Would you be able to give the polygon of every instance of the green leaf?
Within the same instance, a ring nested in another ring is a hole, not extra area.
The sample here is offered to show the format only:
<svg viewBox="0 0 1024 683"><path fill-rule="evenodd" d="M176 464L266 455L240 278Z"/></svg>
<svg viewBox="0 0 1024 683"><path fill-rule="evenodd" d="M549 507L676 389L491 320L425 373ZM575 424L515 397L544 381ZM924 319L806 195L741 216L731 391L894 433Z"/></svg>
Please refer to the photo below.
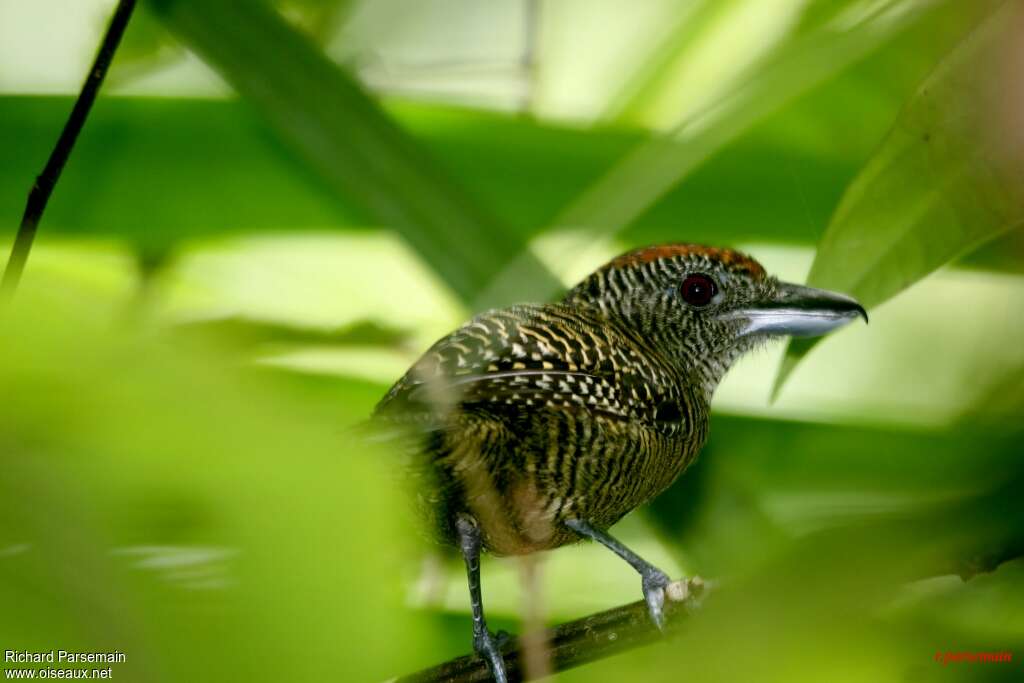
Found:
<svg viewBox="0 0 1024 683"><path fill-rule="evenodd" d="M665 540L693 563L702 575L716 576L742 564L779 541L780 530L786 538L814 529L905 511L918 506L983 489L993 481L994 474L1012 471L1018 461L1020 434L1015 425L967 422L955 429L909 430L880 426L812 423L713 413L708 442L697 461L670 488L649 504L645 511ZM744 529L746 533L727 533L725 529Z"/></svg>
<svg viewBox="0 0 1024 683"><path fill-rule="evenodd" d="M393 476L392 454L352 440L338 426L364 419L368 408L357 386L339 383L316 397L267 373L248 372L207 345L183 344L175 337L114 323L89 295L73 301L69 290L27 290L4 314L5 335L0 336L0 394L19 398L5 404L0 428L0 560L0 634L8 647L21 649L118 650L127 653L126 663L113 665L113 677L131 681L214 680L268 681L321 679L326 671L341 680L381 680L434 661L437 642L421 616L403 607L405 576L422 551ZM281 673L282 656L290 661L287 676Z"/></svg>
<svg viewBox="0 0 1024 683"><path fill-rule="evenodd" d="M274 138L246 102L120 97L99 100L47 211L47 233L121 238L134 245L165 249L193 239L275 231L378 227L362 216L350 198L331 191ZM392 102L388 110L473 196L513 225L521 242L529 239L624 153L644 139L643 131L627 129L580 130L507 115ZM791 177L770 172L772 161L787 153L799 175L813 216L823 221L867 150L867 141L845 150L824 149L819 145L793 145L786 130L766 130L745 140L699 170L686 185L669 194L648 217L638 222L631 240L663 240L674 216L687 215L691 239L783 241L812 244L818 234L805 219L808 210ZM9 163L0 165L0 227L13 233L27 190L71 104L69 97L0 97L0 131ZM745 186L762 188L742 204L728 200ZM857 111L879 129L888 107L880 113ZM843 127L845 121L817 112L830 128Z"/></svg>
<svg viewBox="0 0 1024 683"><path fill-rule="evenodd" d="M921 1L911 2L884 2L874 4L866 10L858 4L783 43L724 96L693 116L686 117L672 132L669 140L655 139L637 146L561 215L556 222L557 227L573 231L579 228L599 226L607 239L633 222L713 155L754 125L798 95L823 82L870 53L896 34L946 4ZM589 233L581 251L598 242Z"/></svg>
<svg viewBox="0 0 1024 683"><path fill-rule="evenodd" d="M378 227L379 222L362 214L353 199L332 190L275 138L273 133L247 102L194 99L120 97L99 99L47 210L45 234L69 234L120 238L134 245L166 248L195 239L254 233ZM401 102L388 105L388 113L443 165L477 202L490 207L517 230L516 240L524 241L643 135L640 131L579 130L507 115ZM4 141L5 164L0 164L0 229L13 233L29 189L73 103L68 97L0 97L0 136ZM855 159L846 159L842 170L853 173Z"/></svg>
<svg viewBox="0 0 1024 683"><path fill-rule="evenodd" d="M169 27L233 85L237 91L258 107L280 135L336 191L349 196L374 220L398 231L465 301L473 299L523 246L509 228L483 210L449 178L447 173L381 110L355 80L325 58L302 35L262 3L237 3L220 0L199 3L170 0L154 0L151 4ZM520 258L524 276L515 298L559 289L560 283L528 252Z"/></svg>
<svg viewBox="0 0 1024 683"><path fill-rule="evenodd" d="M100 99L48 209L43 239L77 237L121 242L137 250L157 252L246 235L322 230L365 231L378 229L360 222L347 200L327 190L273 138L246 104L234 101L119 98ZM812 93L713 158L623 234L622 240L635 244L684 239L714 243L782 243L812 245L860 163L891 120L897 103L882 100L873 89L865 99L863 81L874 89L899 55L890 50L819 92ZM515 117L439 107L401 104L388 109L479 198L515 225L525 239L640 137L635 131L603 130L581 131ZM0 132L9 164L0 164L0 234L13 235L26 191L71 103L68 98L0 97ZM1018 230L970 255L970 266L1018 271L1024 266ZM840 146L829 141L856 126L856 135L844 135ZM902 84L883 84L883 91L898 91Z"/></svg>
<svg viewBox="0 0 1024 683"><path fill-rule="evenodd" d="M1012 143L1017 131L1010 121L1023 113L999 101L1003 92L1016 85L1008 82L1008 27L1014 26L1010 3L968 36L920 87L907 104L885 142L848 189L821 241L807 283L811 285L849 293L867 307L876 307L951 260L1024 223L1024 160ZM791 341L772 392L776 394L801 358L815 345L817 339Z"/></svg>

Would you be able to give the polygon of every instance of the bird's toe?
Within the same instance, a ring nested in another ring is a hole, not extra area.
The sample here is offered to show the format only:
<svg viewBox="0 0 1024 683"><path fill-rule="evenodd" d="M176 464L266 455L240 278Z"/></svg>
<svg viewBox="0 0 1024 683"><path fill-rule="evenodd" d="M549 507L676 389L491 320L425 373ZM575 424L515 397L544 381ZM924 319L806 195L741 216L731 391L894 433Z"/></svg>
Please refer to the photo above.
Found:
<svg viewBox="0 0 1024 683"><path fill-rule="evenodd" d="M668 576L663 572L654 568L642 574L642 584L644 597L647 604L650 617L660 631L665 629L664 606L666 595L666 590L670 583Z"/></svg>
<svg viewBox="0 0 1024 683"><path fill-rule="evenodd" d="M504 632L504 638L497 636L487 631L474 635L474 649L479 656L486 661L495 683L507 683L507 675L503 658L500 651L499 642L507 642L509 635Z"/></svg>

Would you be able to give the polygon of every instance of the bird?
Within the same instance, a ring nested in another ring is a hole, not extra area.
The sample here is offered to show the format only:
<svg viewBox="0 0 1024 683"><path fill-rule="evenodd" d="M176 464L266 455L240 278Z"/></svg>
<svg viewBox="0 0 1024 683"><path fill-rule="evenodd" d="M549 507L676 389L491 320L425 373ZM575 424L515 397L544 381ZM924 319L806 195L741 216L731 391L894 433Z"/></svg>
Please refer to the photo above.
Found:
<svg viewBox="0 0 1024 683"><path fill-rule="evenodd" d="M711 397L731 365L745 353L778 337L823 335L867 313L855 299L840 293L779 281L752 258L736 250L681 242L638 248L612 259L571 288L559 302L517 305L482 312L431 346L388 391L375 408L370 422L389 432L403 455L402 470L432 537L460 551L466 567L473 624L473 647L498 683L508 681L497 636L488 629L482 598L480 559L484 551L500 556L524 555L587 540L602 544L637 571L651 620L662 629L668 575L619 542L608 530L625 515L660 494L694 461L708 437Z"/></svg>

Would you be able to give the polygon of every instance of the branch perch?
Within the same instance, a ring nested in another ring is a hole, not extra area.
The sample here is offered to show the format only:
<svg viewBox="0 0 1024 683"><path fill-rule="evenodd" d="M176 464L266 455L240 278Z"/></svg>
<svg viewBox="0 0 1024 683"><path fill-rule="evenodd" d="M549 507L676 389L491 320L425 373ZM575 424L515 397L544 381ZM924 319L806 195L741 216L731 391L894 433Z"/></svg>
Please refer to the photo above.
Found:
<svg viewBox="0 0 1024 683"><path fill-rule="evenodd" d="M559 625L547 631L546 636L552 671L559 672L654 641L662 636L650 620L646 603L642 600ZM463 683L487 682L492 680L484 661L474 654L463 656L397 679L394 683ZM691 609L706 595L707 587L701 579L696 577L685 581L677 581L669 586L665 607L666 631L671 632L679 628ZM521 638L511 637L501 648L510 682L524 680Z"/></svg>
<svg viewBox="0 0 1024 683"><path fill-rule="evenodd" d="M50 197L89 113L122 37L135 5L135 0L120 0L108 27L94 61L67 121L43 170L37 177L30 191L25 209L0 286L0 294L10 297L17 288L35 238L38 224Z"/></svg>

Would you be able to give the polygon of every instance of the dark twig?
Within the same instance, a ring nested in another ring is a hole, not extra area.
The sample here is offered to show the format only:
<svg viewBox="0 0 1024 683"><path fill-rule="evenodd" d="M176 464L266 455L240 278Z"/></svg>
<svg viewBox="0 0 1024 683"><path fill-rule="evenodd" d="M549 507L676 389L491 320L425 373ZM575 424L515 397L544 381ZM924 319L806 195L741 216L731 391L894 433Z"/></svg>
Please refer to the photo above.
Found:
<svg viewBox="0 0 1024 683"><path fill-rule="evenodd" d="M561 671L657 640L661 636L651 621L645 601L638 601L560 625L547 632L551 669L555 672ZM491 677L484 662L477 655L466 655L398 679L394 683L469 683L490 681ZM703 597L704 583L696 578L686 582L675 582L670 588L670 594L665 606L666 630L670 632L678 628L685 618L689 608ZM510 682L524 680L522 656L523 646L519 638L510 638L501 648Z"/></svg>
<svg viewBox="0 0 1024 683"><path fill-rule="evenodd" d="M0 292L6 296L12 296L18 285L36 234L38 224L46 205L87 117L118 46L135 5L135 0L120 0L111 20L92 66L86 78L75 104L44 169L36 179L30 191L25 209L0 286Z"/></svg>

